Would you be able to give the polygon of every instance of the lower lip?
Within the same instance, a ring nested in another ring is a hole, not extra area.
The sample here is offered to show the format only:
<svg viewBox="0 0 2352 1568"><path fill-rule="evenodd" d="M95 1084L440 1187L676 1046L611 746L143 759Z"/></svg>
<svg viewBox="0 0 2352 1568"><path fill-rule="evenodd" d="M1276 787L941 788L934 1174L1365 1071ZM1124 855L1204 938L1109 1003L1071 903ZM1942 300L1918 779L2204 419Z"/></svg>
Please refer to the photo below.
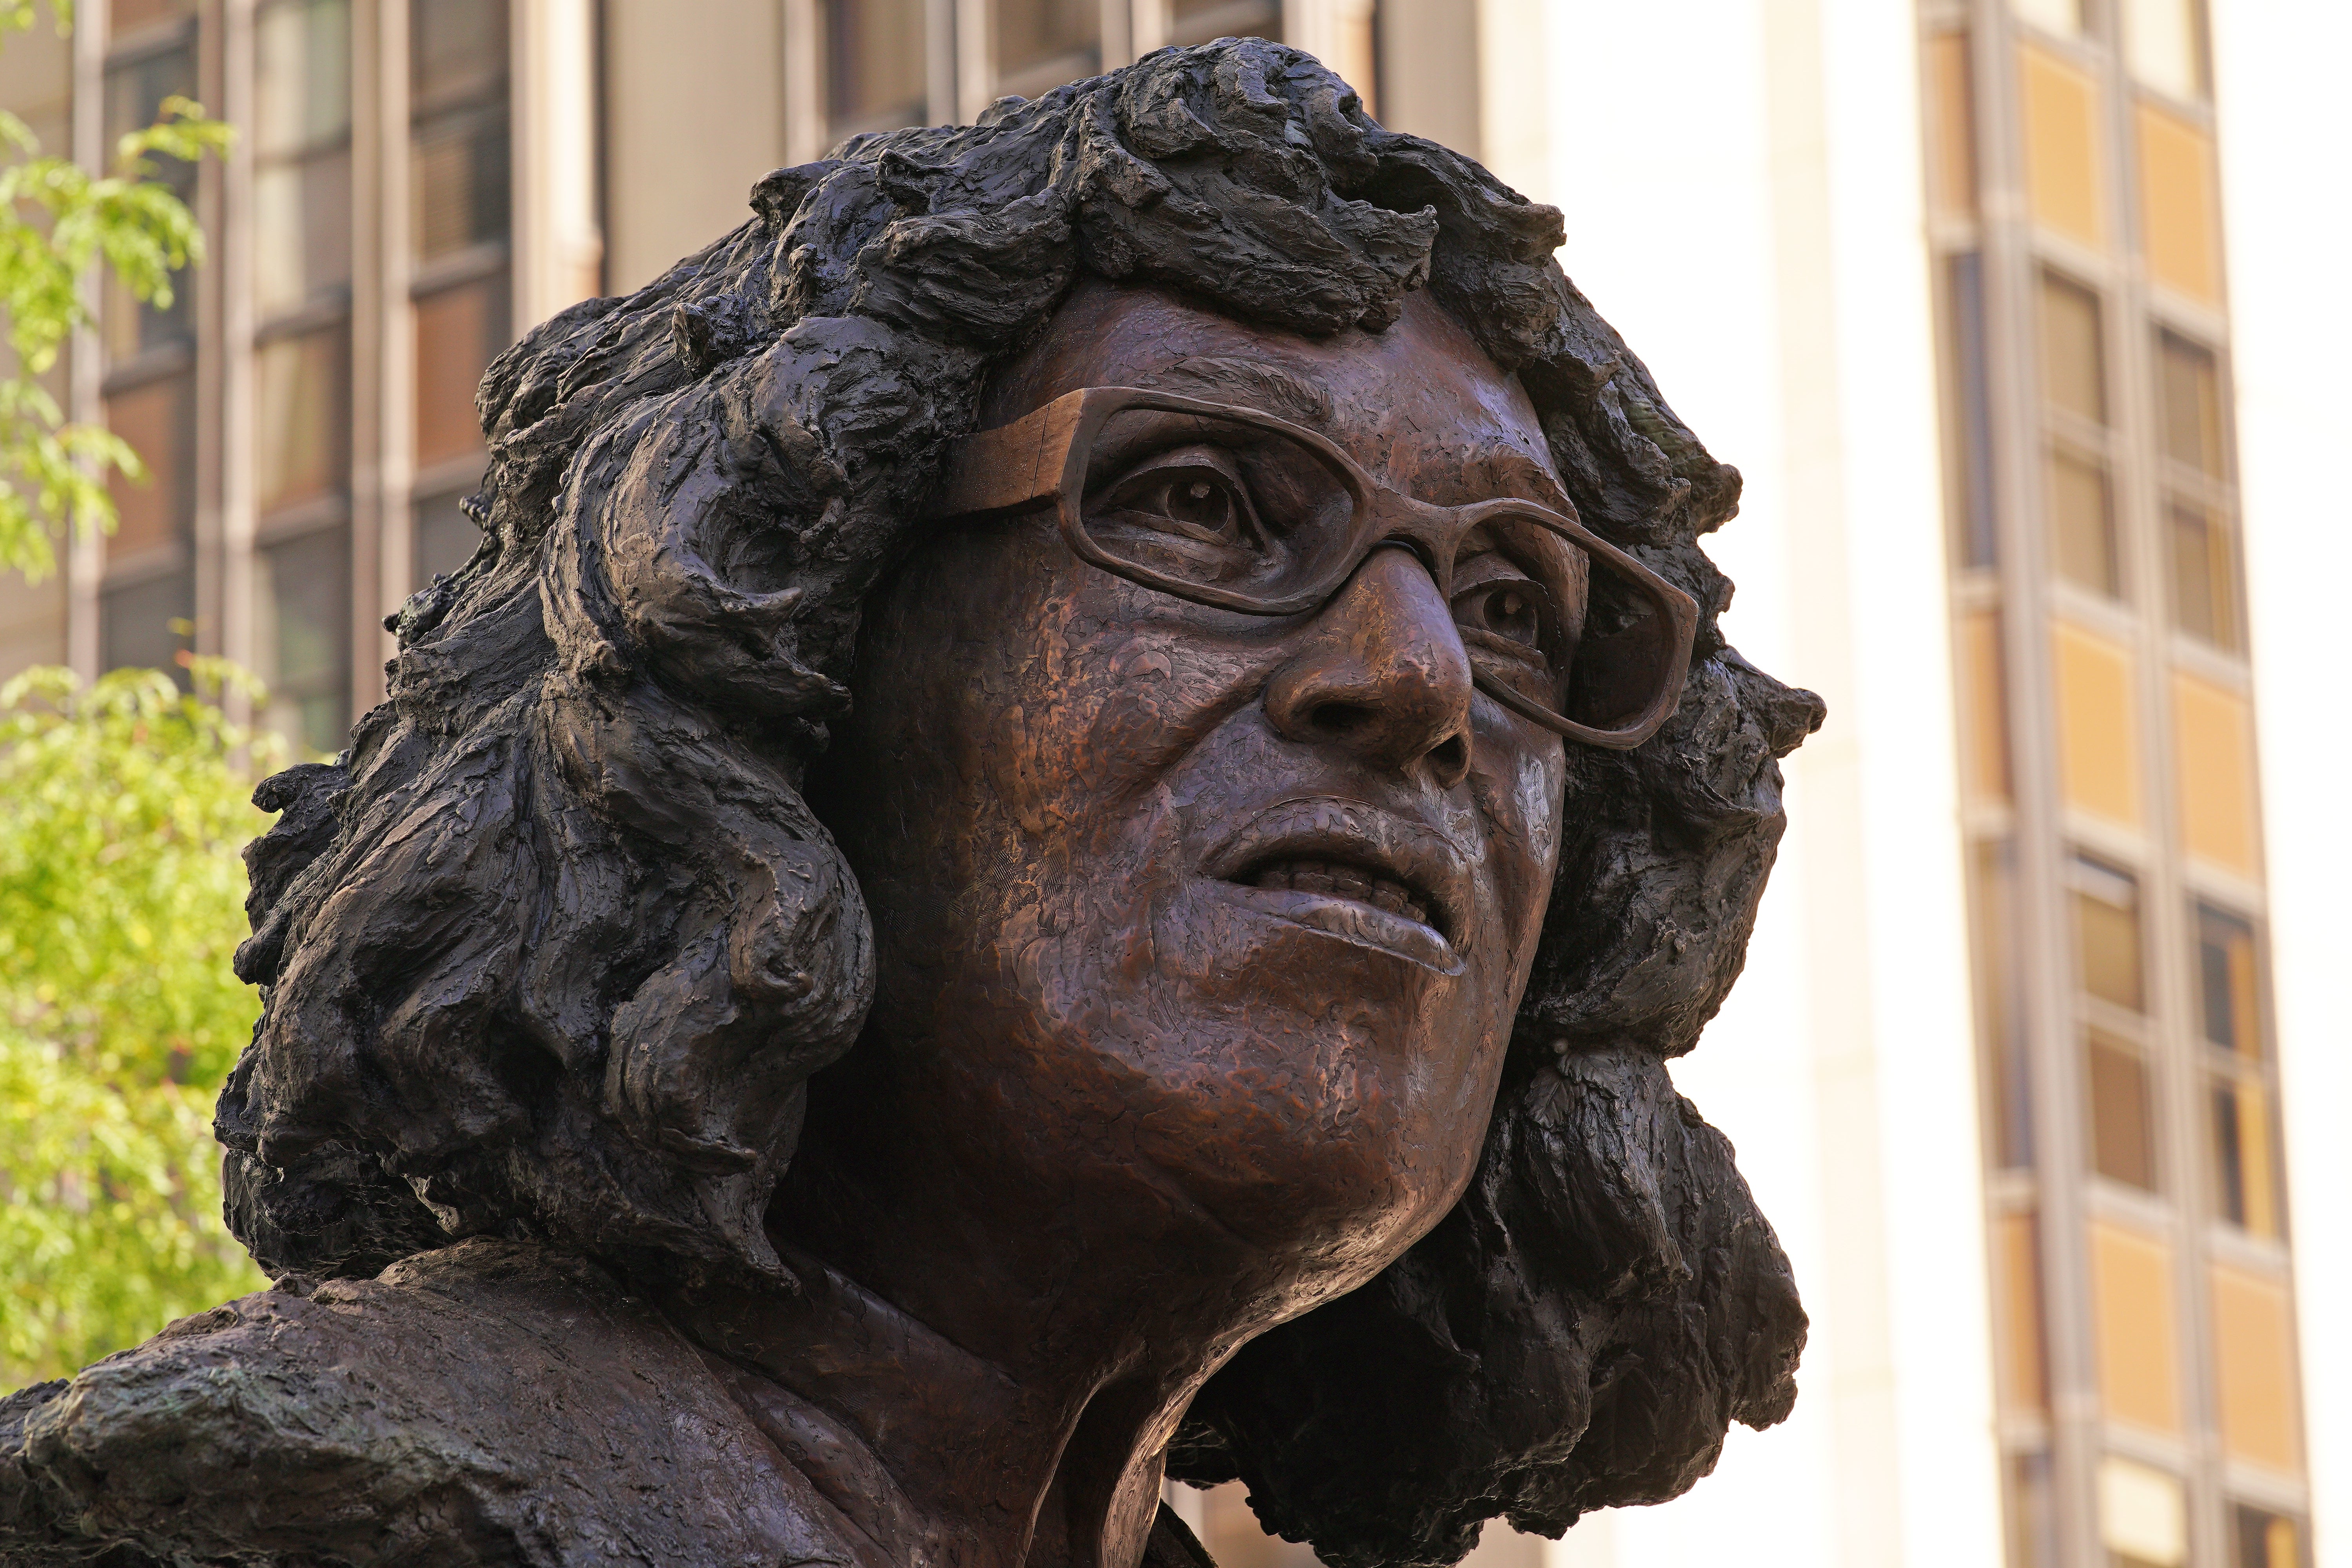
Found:
<svg viewBox="0 0 2352 1568"><path fill-rule="evenodd" d="M1369 903L1335 895L1286 889L1267 889L1219 881L1218 891L1236 904L1351 944L1396 956L1448 976L1461 973L1466 963L1449 942L1430 926Z"/></svg>

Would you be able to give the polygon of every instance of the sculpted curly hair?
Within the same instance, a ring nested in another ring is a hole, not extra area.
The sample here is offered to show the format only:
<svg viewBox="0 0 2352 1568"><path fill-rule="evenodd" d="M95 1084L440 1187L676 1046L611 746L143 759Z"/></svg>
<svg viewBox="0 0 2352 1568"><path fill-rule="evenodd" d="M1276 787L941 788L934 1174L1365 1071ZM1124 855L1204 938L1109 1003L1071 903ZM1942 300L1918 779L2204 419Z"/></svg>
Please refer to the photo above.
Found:
<svg viewBox="0 0 2352 1568"><path fill-rule="evenodd" d="M1295 48L1229 38L992 109L972 126L870 134L755 187L753 219L631 296L583 302L541 326L491 366L477 398L491 456L473 560L405 605L386 702L360 721L341 759L278 774L257 795L282 819L249 849L254 932L236 960L265 1011L218 1106L233 1228L269 1269L358 1276L472 1233L543 1238L630 1269L686 1267L783 1280L761 1216L798 1141L809 1076L852 1045L875 986L871 934L856 879L799 791L846 690L862 603L908 548L947 445L971 429L985 381L1086 274L1178 289L1234 317L1308 334L1386 328L1423 287L1526 386L1583 519L1694 595L1705 616L1679 714L1633 754L1571 746L1564 854L1494 1124L1472 1187L1443 1224L1370 1285L1261 1337L1209 1384L1170 1455L1179 1479L1244 1479L1266 1523L1341 1565L1450 1563L1492 1516L1554 1535L1590 1508L1670 1498L1711 1468L1729 1420L1764 1426L1787 1413L1804 1321L1785 1260L1717 1135L1672 1089L1663 1063L1690 1047L1735 977L1781 824L1777 762L1820 721L1820 703L1747 666L1715 629L1730 588L1695 542L1734 511L1739 483L1672 415L1647 373L1551 260L1562 220L1447 149L1378 127L1343 81Z"/></svg>

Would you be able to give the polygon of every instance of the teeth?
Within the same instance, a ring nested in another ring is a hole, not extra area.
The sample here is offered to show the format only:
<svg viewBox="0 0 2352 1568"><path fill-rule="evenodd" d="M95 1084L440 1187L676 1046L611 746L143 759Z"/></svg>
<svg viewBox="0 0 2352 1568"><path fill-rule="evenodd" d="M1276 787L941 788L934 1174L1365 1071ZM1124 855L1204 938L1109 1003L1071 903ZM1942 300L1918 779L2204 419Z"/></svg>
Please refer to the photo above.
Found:
<svg viewBox="0 0 2352 1568"><path fill-rule="evenodd" d="M1267 862L1254 870L1248 879L1252 885L1264 889L1285 889L1327 894L1370 903L1383 910L1428 924L1427 908L1404 884L1359 866L1319 860L1283 860Z"/></svg>

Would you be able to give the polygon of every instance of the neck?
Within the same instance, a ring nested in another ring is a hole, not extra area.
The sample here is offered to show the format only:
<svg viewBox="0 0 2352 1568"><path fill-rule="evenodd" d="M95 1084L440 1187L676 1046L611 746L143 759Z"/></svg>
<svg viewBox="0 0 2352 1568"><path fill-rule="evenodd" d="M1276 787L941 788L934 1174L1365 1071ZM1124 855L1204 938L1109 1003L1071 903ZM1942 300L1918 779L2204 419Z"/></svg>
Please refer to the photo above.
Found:
<svg viewBox="0 0 2352 1568"><path fill-rule="evenodd" d="M804 1288L797 1291L698 1292L672 1308L707 1346L761 1373L772 1436L892 1563L975 1568L1136 1568L1157 1513L1163 1451L1200 1385L1243 1342L1287 1313L1285 1271L1185 1199L1139 1182L1129 1166L1088 1173L1067 1162L1047 1181L1021 1175L1025 1161L991 1157L980 1180L951 1153L952 1134L901 1113L877 1119L853 1101L816 1117L770 1216L771 1236Z"/></svg>

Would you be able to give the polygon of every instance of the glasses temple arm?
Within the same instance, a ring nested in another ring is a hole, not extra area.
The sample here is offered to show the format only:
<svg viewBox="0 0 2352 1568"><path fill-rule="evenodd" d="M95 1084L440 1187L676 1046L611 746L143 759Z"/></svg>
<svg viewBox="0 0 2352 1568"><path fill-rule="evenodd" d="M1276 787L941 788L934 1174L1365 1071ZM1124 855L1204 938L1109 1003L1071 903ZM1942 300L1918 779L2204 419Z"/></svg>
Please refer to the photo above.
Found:
<svg viewBox="0 0 2352 1568"><path fill-rule="evenodd" d="M1055 500L1063 487L1072 446L1084 411L1084 391L1066 395L1009 426L971 435L952 445L929 515L940 519L1023 510Z"/></svg>

